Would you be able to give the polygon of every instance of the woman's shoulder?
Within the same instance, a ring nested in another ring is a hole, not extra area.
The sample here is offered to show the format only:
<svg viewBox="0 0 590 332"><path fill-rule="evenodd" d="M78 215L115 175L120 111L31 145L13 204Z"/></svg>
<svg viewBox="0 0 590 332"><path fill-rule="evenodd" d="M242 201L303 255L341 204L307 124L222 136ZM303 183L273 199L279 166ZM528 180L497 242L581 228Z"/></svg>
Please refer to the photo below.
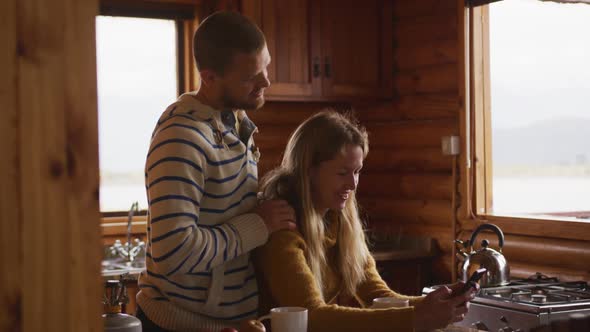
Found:
<svg viewBox="0 0 590 332"><path fill-rule="evenodd" d="M291 253L294 251L305 250L305 241L302 236L301 233L296 230L280 230L271 234L266 244L256 249L257 255L271 255L275 256L281 253Z"/></svg>
<svg viewBox="0 0 590 332"><path fill-rule="evenodd" d="M285 263L285 260L298 259L303 256L306 249L305 242L302 236L298 231L292 230L281 230L275 232L270 235L267 243L259 247L254 250L254 258L257 264L266 264L270 262L280 262Z"/></svg>
<svg viewBox="0 0 590 332"><path fill-rule="evenodd" d="M289 230L283 229L285 230L280 230L275 232L270 235L268 240L267 245L274 246L279 246L283 247L288 246L300 246L305 244L305 242L302 235L299 231L295 230Z"/></svg>

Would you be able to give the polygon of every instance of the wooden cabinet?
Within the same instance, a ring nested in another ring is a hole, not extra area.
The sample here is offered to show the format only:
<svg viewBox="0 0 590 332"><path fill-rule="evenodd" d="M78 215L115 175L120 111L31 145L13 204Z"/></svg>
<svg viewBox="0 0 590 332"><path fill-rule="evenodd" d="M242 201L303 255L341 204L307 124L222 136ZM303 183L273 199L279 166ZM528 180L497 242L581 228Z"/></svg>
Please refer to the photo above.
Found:
<svg viewBox="0 0 590 332"><path fill-rule="evenodd" d="M268 100L339 100L389 98L393 95L392 80L392 7L391 0L369 0L361 2L352 0L242 0L241 7L243 14L253 19L261 28L265 34L272 59L268 74L273 85L267 90Z"/></svg>

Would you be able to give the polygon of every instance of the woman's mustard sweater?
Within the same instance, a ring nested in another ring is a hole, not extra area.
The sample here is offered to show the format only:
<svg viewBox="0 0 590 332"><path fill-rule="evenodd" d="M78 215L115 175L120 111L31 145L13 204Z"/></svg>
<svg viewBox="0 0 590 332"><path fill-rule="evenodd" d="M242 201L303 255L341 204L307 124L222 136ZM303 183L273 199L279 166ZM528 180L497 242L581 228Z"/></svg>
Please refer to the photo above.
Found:
<svg viewBox="0 0 590 332"><path fill-rule="evenodd" d="M422 298L401 295L389 289L376 270L374 258L370 258L366 267L366 280L358 285L355 298L363 308L343 306L344 299L341 289L341 276L329 267L325 274L323 296L317 287L311 270L305 257L306 243L299 232L284 230L272 234L267 244L256 249L254 259L260 291L260 315L267 314L271 308L282 306L296 306L308 308L308 332L322 332L327 331L346 332L371 331L376 332L413 331L414 311L413 305ZM335 266L338 248L335 237L338 231L339 220L335 220L327 228L325 243L327 252L328 267ZM410 306L405 308L377 309L366 309L371 306L373 298L390 296L410 300Z"/></svg>

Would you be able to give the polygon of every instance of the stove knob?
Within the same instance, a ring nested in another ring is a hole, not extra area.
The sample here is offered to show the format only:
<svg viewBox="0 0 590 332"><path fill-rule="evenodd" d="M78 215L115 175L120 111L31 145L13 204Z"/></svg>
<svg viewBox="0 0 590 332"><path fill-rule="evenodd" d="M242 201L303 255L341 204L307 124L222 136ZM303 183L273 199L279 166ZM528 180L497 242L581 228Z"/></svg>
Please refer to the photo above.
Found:
<svg viewBox="0 0 590 332"><path fill-rule="evenodd" d="M472 323L472 327L478 330L485 331L489 331L488 327L482 322L480 321L476 321L478 322Z"/></svg>

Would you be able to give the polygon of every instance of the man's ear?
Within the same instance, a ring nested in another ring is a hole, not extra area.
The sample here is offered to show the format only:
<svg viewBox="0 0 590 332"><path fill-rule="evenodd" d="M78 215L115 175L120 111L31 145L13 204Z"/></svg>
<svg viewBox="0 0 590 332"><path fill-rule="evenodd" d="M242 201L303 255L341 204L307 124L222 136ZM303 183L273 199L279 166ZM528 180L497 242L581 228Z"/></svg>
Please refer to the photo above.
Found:
<svg viewBox="0 0 590 332"><path fill-rule="evenodd" d="M209 86L213 85L218 78L218 77L217 73L210 69L205 69L199 72L199 73L203 84Z"/></svg>

